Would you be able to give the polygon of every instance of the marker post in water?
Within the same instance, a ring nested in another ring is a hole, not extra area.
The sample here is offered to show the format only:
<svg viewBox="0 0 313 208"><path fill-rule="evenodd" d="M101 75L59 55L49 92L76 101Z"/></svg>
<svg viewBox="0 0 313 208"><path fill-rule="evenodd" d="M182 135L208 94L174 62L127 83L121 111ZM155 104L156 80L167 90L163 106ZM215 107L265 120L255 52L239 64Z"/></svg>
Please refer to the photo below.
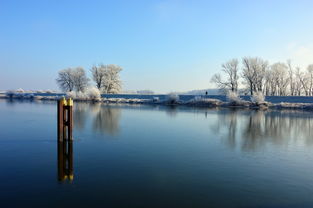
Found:
<svg viewBox="0 0 313 208"><path fill-rule="evenodd" d="M72 134L73 128L73 99L68 99L63 98L58 100L57 107L57 116L58 138L58 180L63 181L67 180L72 181L74 177L73 170L73 138Z"/></svg>
<svg viewBox="0 0 313 208"><path fill-rule="evenodd" d="M73 101L71 98L66 100L67 99L63 98L59 100L58 99L57 108L57 117L58 137L58 141L60 142L64 142L62 141L67 140L72 141L73 139L72 133L73 127Z"/></svg>

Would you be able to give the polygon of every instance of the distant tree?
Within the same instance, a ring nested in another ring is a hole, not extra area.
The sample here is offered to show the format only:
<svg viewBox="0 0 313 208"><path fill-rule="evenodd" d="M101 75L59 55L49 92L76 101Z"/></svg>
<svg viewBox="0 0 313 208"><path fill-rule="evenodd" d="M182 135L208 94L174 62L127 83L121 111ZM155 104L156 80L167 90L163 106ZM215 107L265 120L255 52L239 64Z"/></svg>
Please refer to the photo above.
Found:
<svg viewBox="0 0 313 208"><path fill-rule="evenodd" d="M313 64L312 64L308 66L307 69L307 76L306 76L308 80L308 86L309 84L308 89L308 94L309 96L313 96Z"/></svg>
<svg viewBox="0 0 313 208"><path fill-rule="evenodd" d="M295 85L295 95L300 96L302 91L303 85L302 87L302 83L304 83L304 80L302 80L303 73L301 71L300 67L296 67L295 78L296 76Z"/></svg>
<svg viewBox="0 0 313 208"><path fill-rule="evenodd" d="M106 72L107 66L102 64L100 64L97 66L94 65L91 70L92 76L93 81L96 83L96 87L101 91L102 90L104 86L104 82L106 77Z"/></svg>
<svg viewBox="0 0 313 208"><path fill-rule="evenodd" d="M57 77L56 81L61 90L65 91L65 92L69 91L70 92L74 90L74 81L73 70L70 68L66 68L68 69L64 69L58 72L58 79Z"/></svg>
<svg viewBox="0 0 313 208"><path fill-rule="evenodd" d="M271 73L273 78L272 81L272 85L276 86L274 87L276 88L271 90L275 92L273 92L272 95L285 96L287 95L287 87L289 83L288 71L288 68L286 64L278 62L272 65L271 66Z"/></svg>
<svg viewBox="0 0 313 208"><path fill-rule="evenodd" d="M91 70L92 76L93 81L96 83L96 87L104 93L107 93L112 94L120 92L121 88L121 82L119 76L119 74L122 69L120 66L111 64L109 65L100 64L97 66L93 66Z"/></svg>
<svg viewBox="0 0 313 208"><path fill-rule="evenodd" d="M74 86L76 91L84 92L88 86L89 78L87 78L85 71L82 67L77 67L73 69L73 76Z"/></svg>
<svg viewBox="0 0 313 208"><path fill-rule="evenodd" d="M218 87L220 89L224 91L225 91L229 90L233 92L237 92L238 88L238 78L239 80L238 72L239 70L238 65L238 61L237 59L233 59L223 64L222 65L222 71L226 77L226 80L223 80L223 79L219 73L214 75L211 79L211 81L215 83Z"/></svg>
<svg viewBox="0 0 313 208"><path fill-rule="evenodd" d="M290 91L289 91L291 96L294 96L295 94L295 87L296 83L295 81L294 72L293 68L291 64L291 60L287 60L288 71L289 77L289 83Z"/></svg>
<svg viewBox="0 0 313 208"><path fill-rule="evenodd" d="M267 61L257 57L242 57L242 67L240 73L238 68L238 62L235 58L221 65L223 74L218 73L213 75L211 81L217 85L219 89L225 92L229 91L234 92L238 91L238 83L242 78L242 83L246 85L246 88L239 90L242 92L253 95L257 92L264 95L277 96L302 96L300 95L309 96L313 96L313 64L307 66L306 70L302 70L298 67L293 67L290 59L285 63L279 62L269 65ZM242 77L238 77L239 72L241 76Z"/></svg>
<svg viewBox="0 0 313 208"><path fill-rule="evenodd" d="M151 90L139 90L138 89L137 94L144 94L151 95L155 93Z"/></svg>
<svg viewBox="0 0 313 208"><path fill-rule="evenodd" d="M80 67L76 67L78 68L70 68L64 69L58 72L58 78L56 79L57 83L62 90L66 92L70 92L74 90L83 92L86 88L88 86L88 82L89 80L86 75L84 69Z"/></svg>
<svg viewBox="0 0 313 208"><path fill-rule="evenodd" d="M265 95L274 95L276 92L276 83L274 81L275 78L271 70L267 70L265 73L265 79L263 91Z"/></svg>
<svg viewBox="0 0 313 208"><path fill-rule="evenodd" d="M122 70L122 68L120 66L111 64L105 66L105 78L103 82L103 92L106 93L110 94L119 93L121 89L122 85L119 75L119 74Z"/></svg>
<svg viewBox="0 0 313 208"><path fill-rule="evenodd" d="M264 79L266 74L266 70L268 66L268 62L262 59L257 57L253 58L249 57L245 57L242 59L243 67L242 76L248 86L251 96L254 92L259 91L263 92Z"/></svg>

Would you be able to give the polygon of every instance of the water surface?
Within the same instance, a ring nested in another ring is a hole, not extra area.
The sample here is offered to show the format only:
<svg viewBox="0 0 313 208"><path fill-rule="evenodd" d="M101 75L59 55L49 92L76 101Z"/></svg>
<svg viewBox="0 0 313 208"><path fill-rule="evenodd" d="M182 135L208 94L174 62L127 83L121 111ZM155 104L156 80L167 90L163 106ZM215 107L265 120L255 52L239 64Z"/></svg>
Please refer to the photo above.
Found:
<svg viewBox="0 0 313 208"><path fill-rule="evenodd" d="M1 207L66 207L70 206L81 207L313 207L313 201L313 137L313 114L309 112L293 111L263 111L216 109L200 109L183 107L175 108L156 106L115 105L93 104L74 104L74 132L73 153L64 158L72 160L73 178L64 176L70 172L65 172L60 176L60 157L58 161L58 147L56 135L56 104L52 102L10 102L6 100L0 100L0 162L1 166L0 177L0 195Z"/></svg>

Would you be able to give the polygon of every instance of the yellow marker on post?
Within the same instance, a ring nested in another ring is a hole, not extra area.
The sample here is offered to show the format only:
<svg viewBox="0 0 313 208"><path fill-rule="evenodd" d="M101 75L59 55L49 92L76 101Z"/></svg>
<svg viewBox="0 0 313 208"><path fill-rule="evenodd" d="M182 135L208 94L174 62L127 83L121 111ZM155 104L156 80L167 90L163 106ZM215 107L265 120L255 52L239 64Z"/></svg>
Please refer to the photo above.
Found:
<svg viewBox="0 0 313 208"><path fill-rule="evenodd" d="M67 106L73 106L73 101L70 97L68 100L67 98Z"/></svg>
<svg viewBox="0 0 313 208"><path fill-rule="evenodd" d="M67 102L65 98L63 97L61 101L61 103L64 105L62 106L67 106Z"/></svg>

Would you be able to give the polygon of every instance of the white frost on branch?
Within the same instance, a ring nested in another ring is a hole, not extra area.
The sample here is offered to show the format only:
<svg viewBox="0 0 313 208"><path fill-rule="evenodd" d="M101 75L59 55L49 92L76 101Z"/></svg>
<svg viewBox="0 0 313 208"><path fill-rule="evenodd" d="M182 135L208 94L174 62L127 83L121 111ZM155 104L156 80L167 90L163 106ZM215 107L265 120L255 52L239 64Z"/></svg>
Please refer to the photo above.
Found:
<svg viewBox="0 0 313 208"><path fill-rule="evenodd" d="M91 70L92 74L93 81L96 83L97 88L103 92L103 93L112 94L119 93L121 90L122 86L119 74L122 70L120 66L112 64L106 65L101 64L97 66L93 66Z"/></svg>
<svg viewBox="0 0 313 208"><path fill-rule="evenodd" d="M91 86L93 87L89 87L86 91L86 92L88 99L96 101L96 100L100 100L101 98L101 94L98 88Z"/></svg>
<svg viewBox="0 0 313 208"><path fill-rule="evenodd" d="M227 100L230 102L234 102L238 103L242 102L242 100L238 95L237 93L232 91L228 91L227 96Z"/></svg>
<svg viewBox="0 0 313 208"><path fill-rule="evenodd" d="M57 83L62 90L66 92L70 92L74 90L78 92L80 92L78 91L84 92L88 85L89 80L86 75L85 70L81 67L78 67L74 68L69 68L61 70L58 74L58 78L56 79Z"/></svg>
<svg viewBox="0 0 313 208"><path fill-rule="evenodd" d="M262 92L258 91L259 92L255 92L253 96L251 97L251 101L255 103L260 104L265 102L265 98Z"/></svg>
<svg viewBox="0 0 313 208"><path fill-rule="evenodd" d="M66 96L75 100L83 100L100 101L101 99L101 95L99 90L95 87L91 86L85 90L85 92L78 91L78 92L73 91L69 92L66 93Z"/></svg>
<svg viewBox="0 0 313 208"><path fill-rule="evenodd" d="M174 93L171 93L167 95L165 103L166 102L168 104L178 104L180 100L179 95Z"/></svg>

